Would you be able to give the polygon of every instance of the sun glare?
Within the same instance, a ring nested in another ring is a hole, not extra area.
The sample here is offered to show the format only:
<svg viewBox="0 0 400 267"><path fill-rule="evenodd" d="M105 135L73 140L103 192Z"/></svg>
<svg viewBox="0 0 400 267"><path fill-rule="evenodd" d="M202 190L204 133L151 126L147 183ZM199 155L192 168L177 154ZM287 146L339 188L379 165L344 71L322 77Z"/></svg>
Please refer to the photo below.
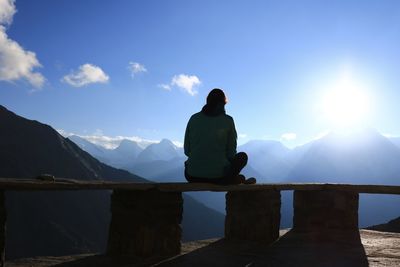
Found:
<svg viewBox="0 0 400 267"><path fill-rule="evenodd" d="M323 118L334 130L350 130L355 128L364 126L363 124L366 122L370 108L370 100L365 88L356 83L347 75L332 87L326 91L320 103L320 112L322 112Z"/></svg>

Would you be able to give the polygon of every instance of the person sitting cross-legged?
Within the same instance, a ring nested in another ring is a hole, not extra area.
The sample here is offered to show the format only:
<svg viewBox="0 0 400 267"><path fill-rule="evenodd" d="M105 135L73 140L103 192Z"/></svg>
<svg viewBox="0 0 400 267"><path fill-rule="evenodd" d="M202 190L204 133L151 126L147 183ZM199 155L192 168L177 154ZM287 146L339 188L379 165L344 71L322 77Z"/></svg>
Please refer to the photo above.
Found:
<svg viewBox="0 0 400 267"><path fill-rule="evenodd" d="M247 179L239 173L246 166L248 159L247 153L241 152L237 153L237 134L233 118L225 113L225 105L227 102L224 92L220 89L216 88L211 91L207 97L207 102L201 111L191 116L186 128L184 143L184 151L188 159L185 163L185 176L188 182L210 183L223 185L234 184L252 184L256 183L256 178L251 178Z"/></svg>

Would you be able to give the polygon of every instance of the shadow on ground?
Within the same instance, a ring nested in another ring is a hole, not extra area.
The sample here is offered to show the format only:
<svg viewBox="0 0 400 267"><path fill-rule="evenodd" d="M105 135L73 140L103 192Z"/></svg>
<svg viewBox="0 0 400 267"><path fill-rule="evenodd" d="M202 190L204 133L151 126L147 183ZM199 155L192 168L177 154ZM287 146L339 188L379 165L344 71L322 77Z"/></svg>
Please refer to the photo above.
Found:
<svg viewBox="0 0 400 267"><path fill-rule="evenodd" d="M250 267L261 266L278 266L282 267L291 266L301 267L304 266L323 267L335 266L368 267L368 261L359 233L334 233L328 237L312 234L305 234L289 231L273 244L269 245L257 242L247 242L221 239L210 243L205 241L198 249L193 245L190 252L156 264L150 262L134 263L130 263L126 260L117 260L101 255L95 255L55 265L60 267L93 266L158 266L162 267L171 266L242 266Z"/></svg>

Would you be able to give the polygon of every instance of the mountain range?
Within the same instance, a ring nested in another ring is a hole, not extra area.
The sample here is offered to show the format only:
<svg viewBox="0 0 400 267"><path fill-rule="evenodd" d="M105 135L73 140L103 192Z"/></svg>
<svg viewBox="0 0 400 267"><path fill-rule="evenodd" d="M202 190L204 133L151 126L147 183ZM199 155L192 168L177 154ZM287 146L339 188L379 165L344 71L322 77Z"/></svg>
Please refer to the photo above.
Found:
<svg viewBox="0 0 400 267"><path fill-rule="evenodd" d="M106 244L110 217L110 191L72 191L20 192L6 191L7 229L6 250L8 259L46 255L69 255L83 253L104 252ZM102 154L103 149L83 140L77 145L69 139L62 137L59 133L49 126L36 121L23 118L0 106L0 177L9 178L32 178L45 173L51 174L57 177L70 178L81 180L102 180L144 182L148 180L124 170L108 166L78 147L84 147L92 153ZM223 231L224 215L203 205L189 196L184 195L183 234L183 240L194 240L222 236ZM120 155L136 155L131 151L137 147L128 142L124 142L114 151ZM207 218L208 224L203 224L203 218Z"/></svg>
<svg viewBox="0 0 400 267"><path fill-rule="evenodd" d="M134 169L134 170L142 168L144 163L153 162L171 162L171 163L180 159L184 159L183 148L175 146L170 140L166 139L161 140L160 143L150 144L143 149L137 142L125 139L114 149L108 149L90 142L82 137L75 135L67 137L72 141L78 145L82 149L103 162L116 168L120 168L130 170Z"/></svg>
<svg viewBox="0 0 400 267"><path fill-rule="evenodd" d="M377 184L400 185L400 138L387 138L374 129L366 129L349 135L343 135L332 132L318 139L292 149L286 147L278 141L268 140L253 140L243 145L238 147L238 151L245 151L249 156L248 166L243 170L243 175L256 177L259 183L300 182L318 182L364 184ZM186 158L181 154L175 152L180 151L171 141L164 140L158 144L152 144L151 152L158 151L162 157L143 157L140 163L134 162L123 167L150 180L160 182L180 182L185 181L183 173L183 164ZM387 195L376 195L360 194L360 226L365 226L382 223L399 215L400 197ZM205 192L189 193L195 199L221 212L225 212L225 198L223 193ZM282 227L291 227L293 212L292 205L292 192L282 192Z"/></svg>

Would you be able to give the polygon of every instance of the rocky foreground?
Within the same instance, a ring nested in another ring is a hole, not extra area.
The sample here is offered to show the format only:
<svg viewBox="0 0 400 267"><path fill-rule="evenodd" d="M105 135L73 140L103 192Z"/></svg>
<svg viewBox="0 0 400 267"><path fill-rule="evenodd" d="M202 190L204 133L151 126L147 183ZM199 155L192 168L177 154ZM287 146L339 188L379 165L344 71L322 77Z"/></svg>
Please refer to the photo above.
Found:
<svg viewBox="0 0 400 267"><path fill-rule="evenodd" d="M129 264L123 261L119 262L113 261L109 258L101 255L82 255L59 257L43 257L18 260L7 262L7 266L11 267L30 266L61 266L65 267L78 266L202 266L245 266L249 267L262 266L322 266L326 267L331 266L363 266L367 267L384 266L400 266L400 233L392 233L367 230L360 230L361 243L352 238L344 242L342 237L327 243L318 237L307 234L300 234L289 231L281 231L281 238L271 246L266 246L262 244L253 242L238 242L232 241L228 242L222 239L207 240L185 243L182 247L182 254L174 258L162 262L154 263Z"/></svg>

